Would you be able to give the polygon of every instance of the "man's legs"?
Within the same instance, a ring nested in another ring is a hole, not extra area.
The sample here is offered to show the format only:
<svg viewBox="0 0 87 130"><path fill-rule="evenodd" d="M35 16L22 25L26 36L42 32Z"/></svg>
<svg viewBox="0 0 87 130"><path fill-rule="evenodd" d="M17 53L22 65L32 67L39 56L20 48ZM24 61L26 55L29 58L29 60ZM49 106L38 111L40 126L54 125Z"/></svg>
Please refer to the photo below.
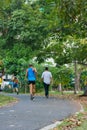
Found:
<svg viewBox="0 0 87 130"><path fill-rule="evenodd" d="M32 101L33 93L33 87L32 83L29 84L30 90L30 98Z"/></svg>
<svg viewBox="0 0 87 130"><path fill-rule="evenodd" d="M44 83L45 95L48 99L49 93L49 85L45 83Z"/></svg>
<svg viewBox="0 0 87 130"><path fill-rule="evenodd" d="M46 91L47 96L46 96L48 99L49 95L49 85L47 83L47 91L46 89L47 93Z"/></svg>
<svg viewBox="0 0 87 130"><path fill-rule="evenodd" d="M19 84L15 83L13 85L13 91L17 93L17 96L19 94L18 85Z"/></svg>
<svg viewBox="0 0 87 130"><path fill-rule="evenodd" d="M33 96L34 96L36 91L35 84L33 84Z"/></svg>
<svg viewBox="0 0 87 130"><path fill-rule="evenodd" d="M35 84L30 83L32 84L28 85L30 86L30 99L33 100L34 99L35 89Z"/></svg>
<svg viewBox="0 0 87 130"><path fill-rule="evenodd" d="M30 85L29 83L30 90L30 94L33 94L32 89L33 91L33 87L32 82Z"/></svg>

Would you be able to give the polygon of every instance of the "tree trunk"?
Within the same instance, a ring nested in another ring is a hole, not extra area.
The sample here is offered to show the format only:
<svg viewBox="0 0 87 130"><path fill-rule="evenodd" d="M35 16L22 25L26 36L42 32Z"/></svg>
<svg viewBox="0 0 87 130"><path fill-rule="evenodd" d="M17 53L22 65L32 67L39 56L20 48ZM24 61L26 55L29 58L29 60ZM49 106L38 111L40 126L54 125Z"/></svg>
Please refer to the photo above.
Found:
<svg viewBox="0 0 87 130"><path fill-rule="evenodd" d="M81 90L80 85L80 77L82 70L82 69L81 67L78 71L77 66L77 62L75 60L75 87L74 92L76 95L77 91L80 91Z"/></svg>
<svg viewBox="0 0 87 130"><path fill-rule="evenodd" d="M80 78L81 72L78 72L77 75L77 90L80 91L81 90L80 85Z"/></svg>
<svg viewBox="0 0 87 130"><path fill-rule="evenodd" d="M74 94L78 93L77 92L77 62L76 60L74 66L75 64L75 83L74 90Z"/></svg>
<svg viewBox="0 0 87 130"><path fill-rule="evenodd" d="M86 90L85 90L83 95L86 96L87 96L87 88L86 86Z"/></svg>
<svg viewBox="0 0 87 130"><path fill-rule="evenodd" d="M85 85L84 94L82 95L87 96L87 81L85 81Z"/></svg>
<svg viewBox="0 0 87 130"><path fill-rule="evenodd" d="M87 96L87 86L85 86L85 89L83 94L81 95L80 96L80 97L85 96Z"/></svg>

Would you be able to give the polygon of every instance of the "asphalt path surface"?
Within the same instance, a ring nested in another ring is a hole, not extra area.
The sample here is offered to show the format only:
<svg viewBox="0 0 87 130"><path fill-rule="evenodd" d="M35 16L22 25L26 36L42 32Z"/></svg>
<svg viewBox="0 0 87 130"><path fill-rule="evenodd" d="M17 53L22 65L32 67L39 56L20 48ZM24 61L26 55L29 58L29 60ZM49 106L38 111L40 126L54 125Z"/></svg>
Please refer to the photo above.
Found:
<svg viewBox="0 0 87 130"><path fill-rule="evenodd" d="M9 96L12 96L18 98L19 101L16 103L10 106L7 106L0 108L0 130L39 130L44 127L49 125L57 121L63 120L65 118L71 115L76 113L76 112L80 110L80 106L77 103L70 100L65 99L61 99L53 97L49 97L47 100L44 96L36 96L34 101L31 101L29 95L27 94L18 94L20 95L13 94L9 94Z"/></svg>

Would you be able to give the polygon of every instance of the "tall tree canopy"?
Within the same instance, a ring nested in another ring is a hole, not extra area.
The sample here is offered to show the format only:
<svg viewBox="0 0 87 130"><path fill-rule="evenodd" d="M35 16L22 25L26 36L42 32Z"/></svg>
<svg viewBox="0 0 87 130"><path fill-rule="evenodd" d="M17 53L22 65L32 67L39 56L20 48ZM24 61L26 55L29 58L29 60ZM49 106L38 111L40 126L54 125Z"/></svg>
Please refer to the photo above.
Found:
<svg viewBox="0 0 87 130"><path fill-rule="evenodd" d="M86 7L87 9L87 4L86 0L82 1L84 0L70 0L72 1L68 0L47 0L43 5L44 9L48 6L47 14L45 15L48 20L49 18L49 26L50 30L51 30L49 35L50 37L50 38L48 37L49 46L47 45L45 49L46 49L45 53L44 54L44 49L42 53L41 51L39 55L43 57L40 58L39 56L39 59L44 59L44 56L40 54L43 54L48 57L53 57L58 64L62 64L69 63L75 60L77 60L80 62L86 63L87 61L87 57L86 53L87 49L87 38L86 40L87 34L87 23L86 25L87 18L87 14Z"/></svg>
<svg viewBox="0 0 87 130"><path fill-rule="evenodd" d="M34 55L32 56L36 56L39 61L43 61L47 57L52 57L54 58L56 63L61 64L69 63L75 60L77 60L82 63L82 62L86 63L87 61L86 51L87 45L87 38L86 40L87 32L87 14L86 7L87 9L87 4L86 0L75 0L48 0L44 0L40 1L40 0L34 2L30 1L20 0L4 0L0 2L0 38L1 56L2 54L2 49L4 54L4 55L9 51L15 48L15 45L21 43L25 45L25 51L27 47L31 48L31 51L29 51L30 56L32 51ZM11 53L13 56L12 52Z"/></svg>

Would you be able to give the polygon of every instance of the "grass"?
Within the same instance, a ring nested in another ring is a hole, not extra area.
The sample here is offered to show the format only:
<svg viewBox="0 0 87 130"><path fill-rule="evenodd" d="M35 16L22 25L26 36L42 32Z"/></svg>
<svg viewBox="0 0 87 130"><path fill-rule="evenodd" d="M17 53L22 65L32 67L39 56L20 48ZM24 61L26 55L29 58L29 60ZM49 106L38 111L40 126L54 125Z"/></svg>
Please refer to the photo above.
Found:
<svg viewBox="0 0 87 130"><path fill-rule="evenodd" d="M87 128L87 120L85 121L84 121L82 125L79 127L72 129L75 130L86 130Z"/></svg>
<svg viewBox="0 0 87 130"><path fill-rule="evenodd" d="M0 107L2 107L15 102L17 101L17 99L9 96L6 96L2 94L0 94Z"/></svg>
<svg viewBox="0 0 87 130"><path fill-rule="evenodd" d="M55 95L56 97L63 98L64 100L64 98L72 100L70 99L73 99L80 103L83 107L84 111L79 113L67 118L68 119L64 119L61 123L61 124L56 127L50 130L86 130L87 128L87 97L82 97L78 96L82 94L82 92L81 92L77 94L74 94L74 92L65 92L62 94L58 92L54 93L56 92L51 92L51 95Z"/></svg>
<svg viewBox="0 0 87 130"><path fill-rule="evenodd" d="M79 113L76 117L76 115L72 116L72 118L65 119L63 122L64 123L60 123L62 124L53 129L54 130L86 130L87 128L87 118L84 117L84 114L80 114L79 116Z"/></svg>

